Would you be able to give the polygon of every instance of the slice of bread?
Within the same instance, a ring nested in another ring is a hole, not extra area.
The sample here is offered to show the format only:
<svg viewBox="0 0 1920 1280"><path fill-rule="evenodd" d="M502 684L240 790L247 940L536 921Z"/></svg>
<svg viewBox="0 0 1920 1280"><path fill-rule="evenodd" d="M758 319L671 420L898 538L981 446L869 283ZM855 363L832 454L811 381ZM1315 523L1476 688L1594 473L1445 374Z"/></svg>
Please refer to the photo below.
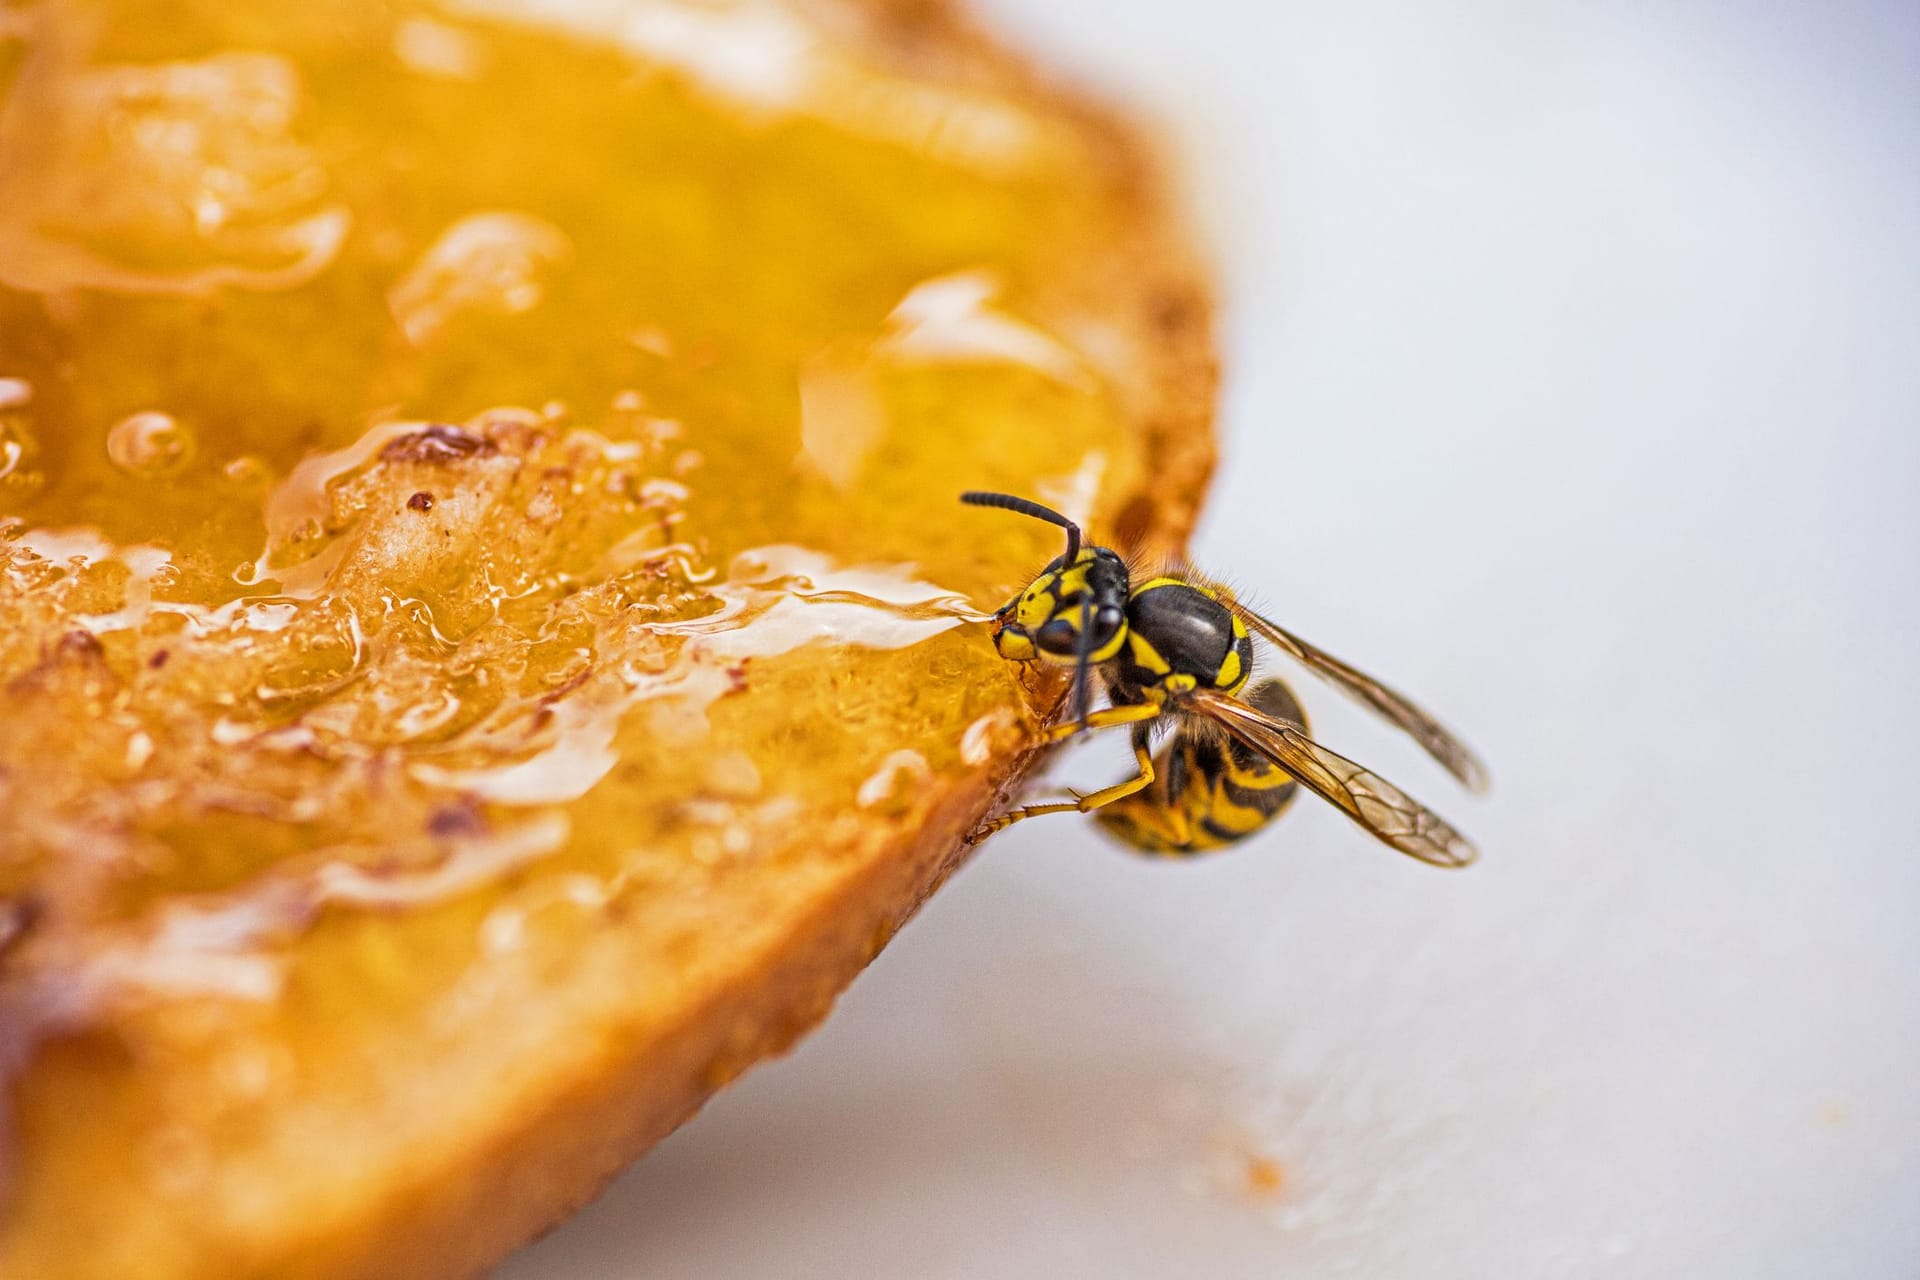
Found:
<svg viewBox="0 0 1920 1280"><path fill-rule="evenodd" d="M957 505L962 488L1010 489L1064 506L1129 548L1177 550L1211 467L1208 302L1135 136L1035 77L935 2L467 0L420 7L281 0L17 7L0 35L0 972L0 1275L26 1278L472 1276L570 1212L740 1070L793 1042L967 852L959 840L1033 763L1032 730L1061 692L999 661L977 621L1058 550L1045 527Z"/></svg>

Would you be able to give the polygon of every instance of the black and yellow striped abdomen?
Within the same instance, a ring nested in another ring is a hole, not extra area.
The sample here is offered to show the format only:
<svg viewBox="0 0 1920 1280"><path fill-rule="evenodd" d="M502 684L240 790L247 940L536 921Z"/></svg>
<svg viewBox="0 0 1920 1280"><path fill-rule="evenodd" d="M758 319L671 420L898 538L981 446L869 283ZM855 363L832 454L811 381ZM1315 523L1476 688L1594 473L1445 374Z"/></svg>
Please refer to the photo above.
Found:
<svg viewBox="0 0 1920 1280"><path fill-rule="evenodd" d="M1140 852L1180 858L1222 849L1260 831L1285 809L1299 789L1295 780L1262 755L1197 723L1182 724L1155 757L1154 783L1096 811L1096 820L1112 835ZM1280 680L1267 680L1254 688L1247 701L1269 714L1304 726L1304 715L1290 691Z"/></svg>

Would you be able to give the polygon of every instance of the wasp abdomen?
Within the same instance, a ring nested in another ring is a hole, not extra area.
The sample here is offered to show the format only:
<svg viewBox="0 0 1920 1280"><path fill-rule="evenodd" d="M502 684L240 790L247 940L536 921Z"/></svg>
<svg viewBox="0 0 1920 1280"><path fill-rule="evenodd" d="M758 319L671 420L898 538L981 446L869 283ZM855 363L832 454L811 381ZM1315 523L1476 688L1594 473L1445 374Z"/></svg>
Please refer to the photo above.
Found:
<svg viewBox="0 0 1920 1280"><path fill-rule="evenodd" d="M1173 857L1191 856L1222 849L1260 831L1283 812L1299 790L1294 779L1262 755L1233 740L1225 741L1195 725L1182 725L1155 758L1155 780L1152 786L1096 811L1096 818L1110 834L1142 852ZM1304 728L1304 713L1286 684L1273 678L1254 687L1246 701L1269 714Z"/></svg>

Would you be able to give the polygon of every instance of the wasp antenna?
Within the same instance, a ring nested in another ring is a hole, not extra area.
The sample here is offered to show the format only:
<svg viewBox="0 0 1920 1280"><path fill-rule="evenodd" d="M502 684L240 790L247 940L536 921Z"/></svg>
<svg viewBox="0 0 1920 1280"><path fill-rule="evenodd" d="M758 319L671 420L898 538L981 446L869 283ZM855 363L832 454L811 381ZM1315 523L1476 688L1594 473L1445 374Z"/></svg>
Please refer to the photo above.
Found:
<svg viewBox="0 0 1920 1280"><path fill-rule="evenodd" d="M1076 561L1081 542L1081 530L1077 524L1063 515L1032 500L1008 494L982 491L967 491L960 494L960 501L969 505L1007 510L1041 520L1066 530L1067 547L1063 563L1070 565Z"/></svg>

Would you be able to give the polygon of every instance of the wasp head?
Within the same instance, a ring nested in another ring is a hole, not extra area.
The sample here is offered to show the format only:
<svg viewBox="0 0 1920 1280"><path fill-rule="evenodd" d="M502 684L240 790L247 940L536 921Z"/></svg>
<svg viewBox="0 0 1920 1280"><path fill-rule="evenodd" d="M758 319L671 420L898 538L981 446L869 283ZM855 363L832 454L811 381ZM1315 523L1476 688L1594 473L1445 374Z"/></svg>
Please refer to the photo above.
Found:
<svg viewBox="0 0 1920 1280"><path fill-rule="evenodd" d="M1091 663L1104 662L1117 653L1125 638L1129 577L1125 563L1116 552L1104 547L1089 547L1079 551L1073 563L1058 557L1019 594L993 615L993 639L1000 656L1011 661L1043 661L1059 665L1076 665L1083 655ZM1081 641L1082 627L1087 628L1088 640Z"/></svg>

